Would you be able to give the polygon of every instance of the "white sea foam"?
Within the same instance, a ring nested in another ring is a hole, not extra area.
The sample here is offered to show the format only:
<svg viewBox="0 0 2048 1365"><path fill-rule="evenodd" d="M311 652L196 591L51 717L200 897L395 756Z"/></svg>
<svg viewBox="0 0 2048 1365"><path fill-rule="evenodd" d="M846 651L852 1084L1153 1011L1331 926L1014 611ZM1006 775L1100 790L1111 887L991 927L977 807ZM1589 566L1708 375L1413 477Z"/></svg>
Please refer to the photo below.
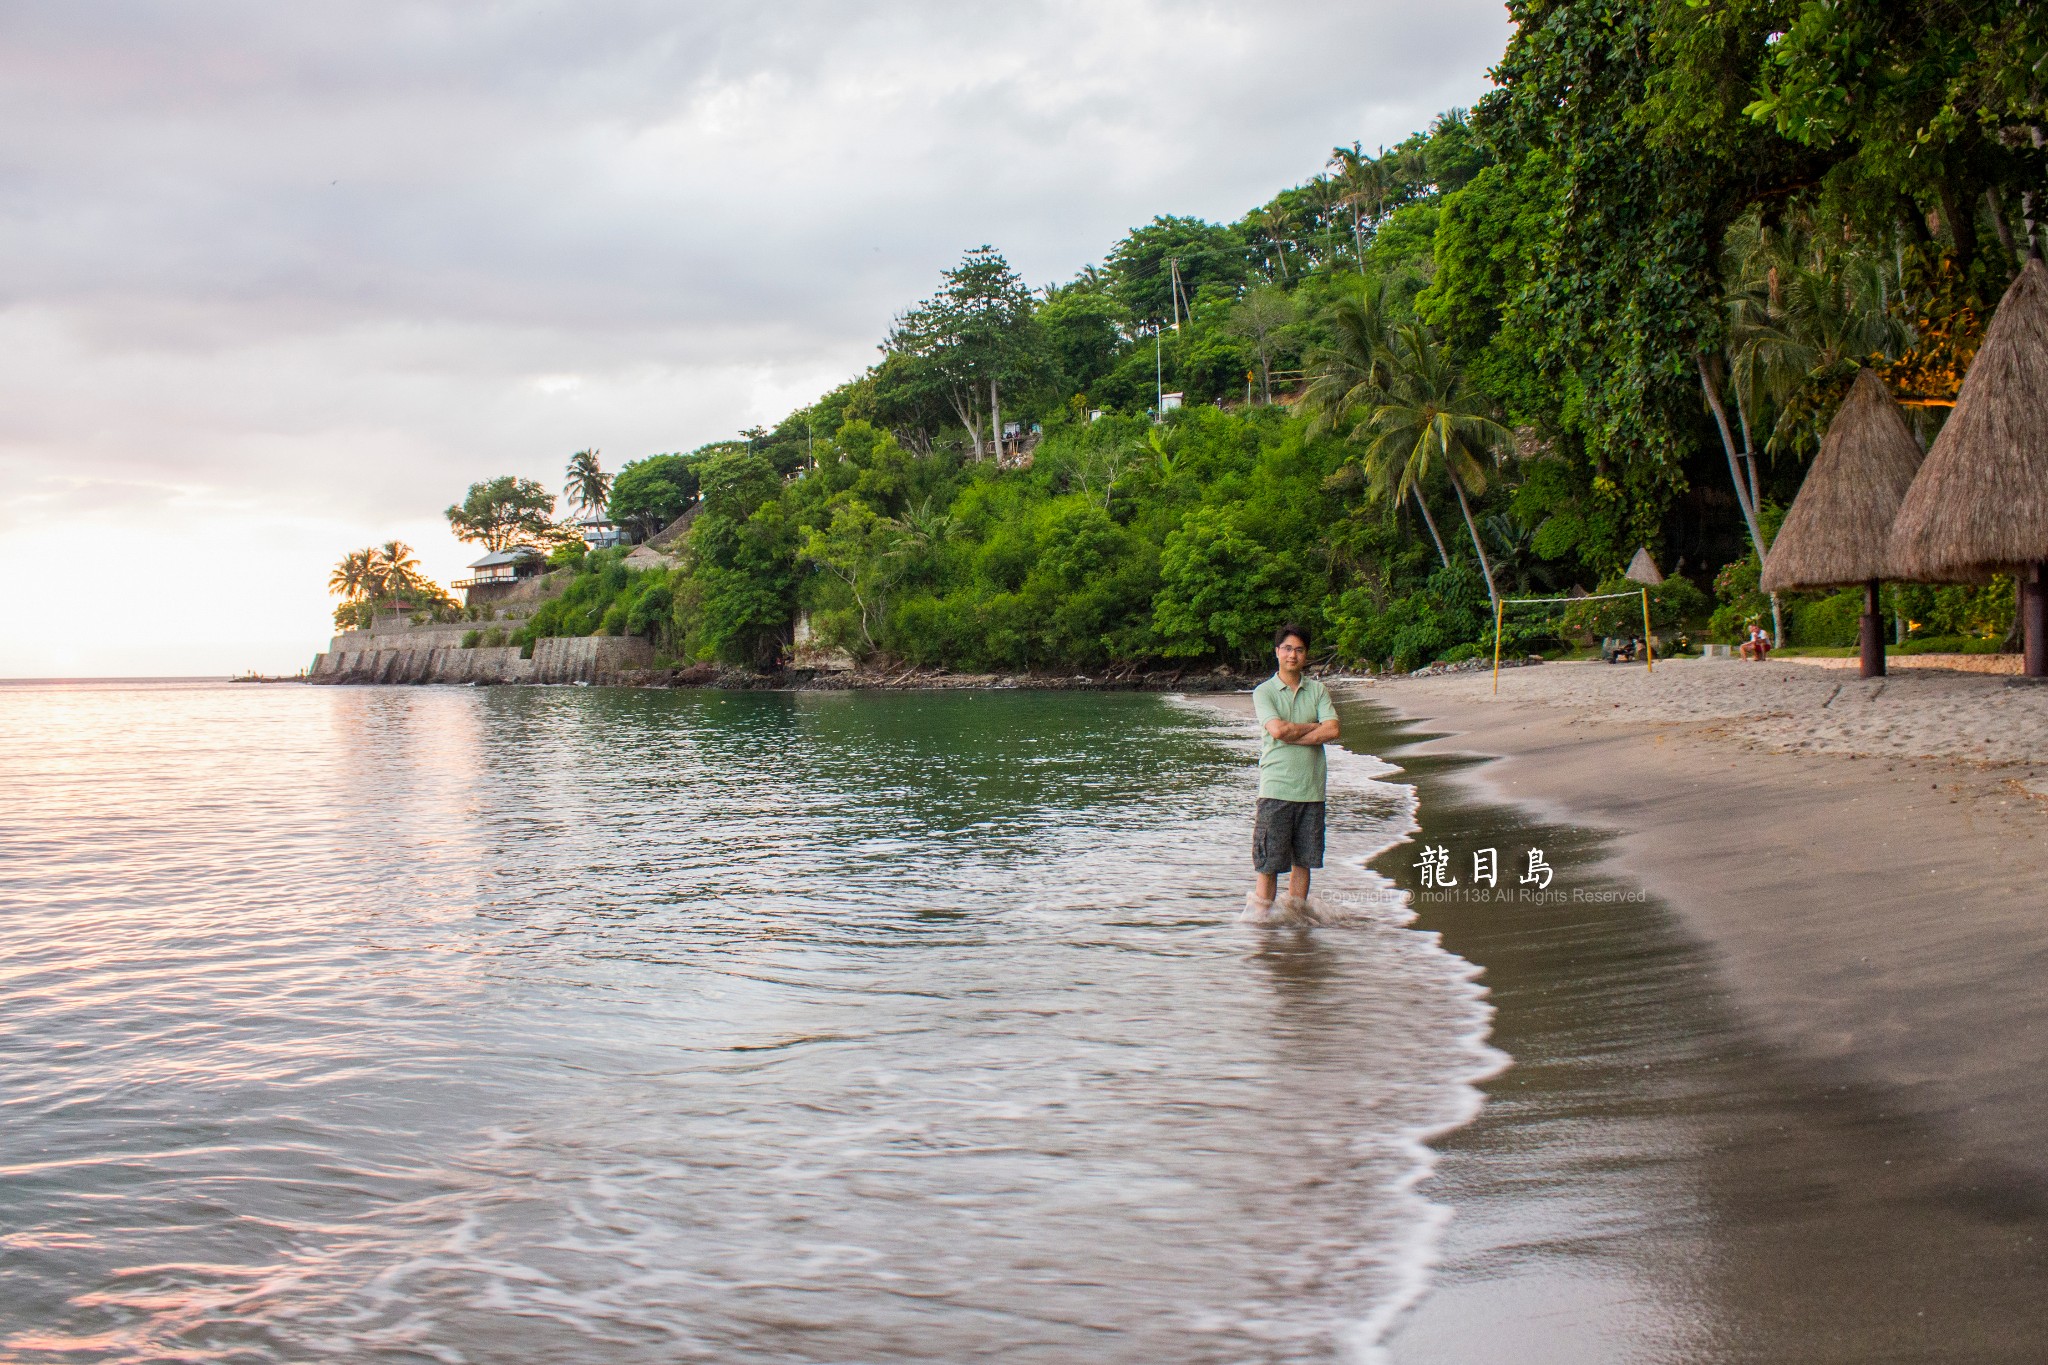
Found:
<svg viewBox="0 0 2048 1365"><path fill-rule="evenodd" d="M1133 697L809 698L536 689L224 689L7 698L0 749L22 800L0 814L0 894L30 911L0 920L0 1165L9 1175L0 1354L95 1339L124 1354L636 1362L684 1359L1327 1360L1341 1341L1368 1352L1424 1282L1442 1214L1419 1195L1431 1135L1470 1116L1484 1054L1484 993L1363 864L1412 827L1412 795L1370 760L1333 753L1332 863L1316 890L1337 925L1246 930L1230 922L1242 897L1251 787L1247 737Z"/></svg>
<svg viewBox="0 0 2048 1365"><path fill-rule="evenodd" d="M1393 1282L1340 1333L1347 1352L1363 1365L1386 1361L1385 1342L1401 1319L1427 1292L1452 1209L1428 1199L1422 1190L1440 1155L1431 1143L1475 1120L1483 1105L1482 1083L1506 1070L1513 1059L1490 1043L1493 1010L1478 967L1443 947L1439 933L1412 928L1416 915L1410 895L1368 865L1382 854L1409 841L1418 828L1415 787L1385 780L1401 768L1379 756L1331 745L1327 750L1331 832L1329 864L1310 898L1312 922L1330 925L1356 920L1400 931L1416 944L1415 965L1438 976L1442 989L1455 1006L1446 1014L1439 1045L1458 1060L1442 1087L1437 1114L1400 1131L1407 1162L1400 1174L1384 1186L1384 1194L1407 1210L1400 1231L1385 1253ZM1181 708L1204 715L1217 739L1251 757L1259 750L1259 738L1250 722L1176 693L1169 699ZM1270 925L1278 921L1278 911L1261 918L1245 917L1247 923ZM1244 820L1249 838L1249 802Z"/></svg>

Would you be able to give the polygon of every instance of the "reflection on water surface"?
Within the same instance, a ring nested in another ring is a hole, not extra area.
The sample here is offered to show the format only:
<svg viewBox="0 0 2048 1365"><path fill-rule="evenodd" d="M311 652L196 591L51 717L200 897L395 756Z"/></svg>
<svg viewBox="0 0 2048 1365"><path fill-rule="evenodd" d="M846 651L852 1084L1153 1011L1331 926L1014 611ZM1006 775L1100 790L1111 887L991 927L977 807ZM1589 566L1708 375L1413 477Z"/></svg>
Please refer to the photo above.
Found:
<svg viewBox="0 0 2048 1365"><path fill-rule="evenodd" d="M10 1359L764 1360L1317 1361L1365 1339L1412 1288L1433 1215L1406 1187L1421 1169L1411 1137L1466 1113L1483 1009L1460 964L1425 936L1371 915L1323 932L1259 932L1230 923L1245 886L1251 748L1237 726L1157 698L1026 693L849 695L635 693L587 689L322 689L218 687L0 689L0 755L13 779L0 812L0 1164L0 1338ZM1333 853L1360 861L1405 828L1410 800L1357 761L1335 797ZM1376 883L1356 869L1325 884L1357 893Z"/></svg>

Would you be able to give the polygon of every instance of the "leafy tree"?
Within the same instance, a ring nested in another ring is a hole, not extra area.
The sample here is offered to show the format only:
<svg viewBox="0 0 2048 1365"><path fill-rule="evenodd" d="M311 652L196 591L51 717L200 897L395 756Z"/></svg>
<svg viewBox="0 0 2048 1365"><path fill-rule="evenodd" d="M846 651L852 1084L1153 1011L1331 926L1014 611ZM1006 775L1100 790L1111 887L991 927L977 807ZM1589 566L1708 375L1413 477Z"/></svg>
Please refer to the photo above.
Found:
<svg viewBox="0 0 2048 1365"><path fill-rule="evenodd" d="M1161 554L1161 584L1154 611L1154 628L1168 657L1212 655L1221 651L1241 658L1253 654L1277 621L1289 618L1298 570L1290 554L1275 551L1251 537L1228 510L1206 506L1188 513L1179 528L1166 537Z"/></svg>
<svg viewBox="0 0 2048 1365"><path fill-rule="evenodd" d="M985 412L991 428L991 450L1001 439L1001 387L1030 379L1041 371L1044 356L1034 323L1032 295L998 250L987 244L969 251L958 266L943 273L941 291L899 318L884 348L899 360L898 382L906 398L941 396L967 432L976 458L981 454L981 425Z"/></svg>
<svg viewBox="0 0 2048 1365"><path fill-rule="evenodd" d="M611 521L630 529L635 536L644 540L681 516L697 500L700 484L699 462L703 456L671 453L651 456L624 465L610 487L607 515Z"/></svg>
<svg viewBox="0 0 2048 1365"><path fill-rule="evenodd" d="M881 364L870 371L873 419L887 425L901 444L926 457L933 453L935 437L949 425L953 416L946 385L940 381L940 370L924 356L894 349L886 354Z"/></svg>
<svg viewBox="0 0 2048 1365"><path fill-rule="evenodd" d="M2028 0L1981 0L1965 5L1899 4L1876 0L1801 5L1792 16L1773 5L1773 34L1760 53L1747 115L1791 143L1838 161L1837 183L1879 182L1916 209L1934 206L1948 249L1982 305L1996 300L2017 264L2008 205L2043 186L2044 152L2032 132L2048 120L2048 95L2040 78L2048 51L2048 14ZM2005 256L1997 263L1984 261L1987 221Z"/></svg>
<svg viewBox="0 0 2048 1365"><path fill-rule="evenodd" d="M1126 344L1124 334L1129 318L1119 300L1097 284L1080 281L1051 289L1038 311L1038 320L1059 386L1065 393L1088 394L1098 379L1110 371Z"/></svg>
<svg viewBox="0 0 2048 1365"><path fill-rule="evenodd" d="M1250 342L1258 359L1262 402L1272 402L1271 372L1273 360L1295 319L1296 311L1291 298L1283 291L1271 286L1264 286L1248 293L1232 312L1229 325L1232 332Z"/></svg>
<svg viewBox="0 0 2048 1365"><path fill-rule="evenodd" d="M900 529L859 501L847 501L836 507L829 526L811 532L802 552L802 560L823 570L842 588L851 601L851 630L839 631L837 643L850 646L862 658L876 650L874 626L884 605L882 595L900 543Z"/></svg>
<svg viewBox="0 0 2048 1365"><path fill-rule="evenodd" d="M724 661L762 667L774 666L786 641L795 606L797 533L782 499L782 480L766 457L739 447L710 454L701 462L702 510L691 529L689 541L696 592L690 603L694 618L682 624L700 650Z"/></svg>
<svg viewBox="0 0 2048 1365"><path fill-rule="evenodd" d="M446 517L458 539L482 545L495 553L523 545L549 547L569 535L552 521L555 498L539 482L510 475L471 485L463 502L446 510Z"/></svg>
<svg viewBox="0 0 2048 1365"><path fill-rule="evenodd" d="M1162 216L1130 232L1112 250L1107 263L1112 290L1131 318L1150 327L1162 326L1187 313L1190 302L1205 284L1217 284L1233 294L1244 281L1249 266L1245 241L1236 228L1189 217ZM1176 278L1182 294L1177 305L1173 291Z"/></svg>

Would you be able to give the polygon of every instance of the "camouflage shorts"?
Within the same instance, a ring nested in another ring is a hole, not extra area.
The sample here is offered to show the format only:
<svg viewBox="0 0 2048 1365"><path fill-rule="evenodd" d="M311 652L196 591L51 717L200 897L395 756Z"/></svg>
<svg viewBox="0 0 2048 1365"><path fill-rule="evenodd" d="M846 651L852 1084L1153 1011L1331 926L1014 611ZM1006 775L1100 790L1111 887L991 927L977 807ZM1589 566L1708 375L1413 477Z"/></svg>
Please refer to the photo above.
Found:
<svg viewBox="0 0 2048 1365"><path fill-rule="evenodd" d="M1261 798L1257 801L1253 845L1254 870L1260 873L1283 874L1295 866L1319 869L1323 864L1325 836L1325 804L1321 802L1299 802L1270 798Z"/></svg>

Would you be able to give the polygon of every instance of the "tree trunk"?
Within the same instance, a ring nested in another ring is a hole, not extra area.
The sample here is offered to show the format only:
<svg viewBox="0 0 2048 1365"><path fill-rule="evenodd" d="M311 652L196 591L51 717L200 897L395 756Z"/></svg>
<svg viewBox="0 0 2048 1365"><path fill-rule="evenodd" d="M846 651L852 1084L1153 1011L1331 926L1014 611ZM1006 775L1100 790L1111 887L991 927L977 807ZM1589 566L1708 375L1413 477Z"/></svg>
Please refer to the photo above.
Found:
<svg viewBox="0 0 2048 1365"><path fill-rule="evenodd" d="M1736 393L1737 412L1742 438L1742 469L1746 476L1751 508L1760 507L1761 502L1759 481L1754 453L1754 443L1741 390L1737 388Z"/></svg>
<svg viewBox="0 0 2048 1365"><path fill-rule="evenodd" d="M1438 552L1441 564L1445 567L1449 566L1447 551L1418 485L1411 485L1412 493Z"/></svg>
<svg viewBox="0 0 2048 1365"><path fill-rule="evenodd" d="M1704 394L1715 417L1739 503L1760 563L1766 552L1757 517L1753 487L1745 480L1738 461L1733 438L1716 381L1704 353L1699 353L1696 357ZM1773 616L1773 648L1783 647L1782 609L1778 594L1772 592L1770 596ZM1746 453L1753 475L1754 467L1753 451Z"/></svg>
<svg viewBox="0 0 2048 1365"><path fill-rule="evenodd" d="M2025 676L2037 678L2048 677L2048 560L2022 567L2017 576L2020 589L2019 613L2023 632L2023 669Z"/></svg>
<svg viewBox="0 0 2048 1365"><path fill-rule="evenodd" d="M1750 492L1739 465L1733 437L1719 389L1704 352L1696 356L1703 391L1716 421L1739 504L1754 547L1761 563L1765 550Z"/></svg>
<svg viewBox="0 0 2048 1365"><path fill-rule="evenodd" d="M1952 172L1942 176L1939 187L1944 225L1949 233L1958 272L1967 285L1977 252L1975 198L1961 182L1961 177Z"/></svg>
<svg viewBox="0 0 2048 1365"><path fill-rule="evenodd" d="M1491 604L1497 609L1500 601L1488 560L1477 532L1475 524L1459 479L1453 473L1451 481L1484 576Z"/></svg>
<svg viewBox="0 0 2048 1365"><path fill-rule="evenodd" d="M1993 186L1987 189L1984 196L1995 234L2007 256L2014 258L2015 265L2003 273L2010 279L2012 272L2024 264L2024 258L2018 251L2003 212L2001 200L1997 188Z"/></svg>
<svg viewBox="0 0 2048 1365"><path fill-rule="evenodd" d="M999 390L997 381L992 377L989 382L989 391L991 406L991 441L997 462L1000 464L1003 454L1003 431L1000 418Z"/></svg>
<svg viewBox="0 0 2048 1365"><path fill-rule="evenodd" d="M970 434L973 458L978 461L981 456L980 428L979 415L972 386L963 391L956 389L948 393L948 400L961 424Z"/></svg>

